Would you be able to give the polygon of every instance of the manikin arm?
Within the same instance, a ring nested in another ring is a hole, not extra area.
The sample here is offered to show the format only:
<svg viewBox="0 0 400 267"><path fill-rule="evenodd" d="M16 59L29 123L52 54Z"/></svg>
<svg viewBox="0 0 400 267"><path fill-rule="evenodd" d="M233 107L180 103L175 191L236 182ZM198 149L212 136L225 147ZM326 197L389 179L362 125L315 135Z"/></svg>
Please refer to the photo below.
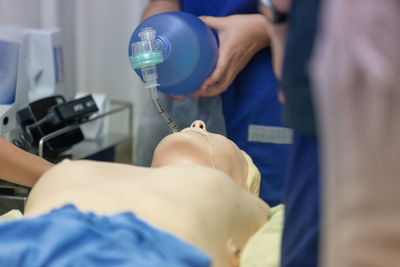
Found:
<svg viewBox="0 0 400 267"><path fill-rule="evenodd" d="M45 160L38 157L34 155L24 151L11 144L4 139L0 138L0 179L2 179L13 183L20 184L26 186L32 187L43 173L50 169L53 165Z"/></svg>

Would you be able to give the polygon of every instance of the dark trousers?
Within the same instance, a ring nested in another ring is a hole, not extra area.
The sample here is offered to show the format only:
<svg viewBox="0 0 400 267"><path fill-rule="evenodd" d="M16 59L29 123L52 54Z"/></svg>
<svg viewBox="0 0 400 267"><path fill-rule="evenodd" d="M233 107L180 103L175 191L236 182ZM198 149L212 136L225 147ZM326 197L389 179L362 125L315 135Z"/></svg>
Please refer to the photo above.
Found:
<svg viewBox="0 0 400 267"><path fill-rule="evenodd" d="M293 148L289 163L289 168L285 183L284 203L285 205L285 220L282 240L281 263L281 267L311 267L318 266L318 244L320 224L319 219L319 159L317 138L314 136L305 136L295 132L293 138Z"/></svg>

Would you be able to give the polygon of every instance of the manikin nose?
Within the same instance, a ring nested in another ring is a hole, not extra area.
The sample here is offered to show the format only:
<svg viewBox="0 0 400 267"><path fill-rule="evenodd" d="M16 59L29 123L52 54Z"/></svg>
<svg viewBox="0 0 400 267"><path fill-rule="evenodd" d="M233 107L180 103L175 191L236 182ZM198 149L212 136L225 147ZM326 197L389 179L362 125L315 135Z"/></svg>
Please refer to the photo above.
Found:
<svg viewBox="0 0 400 267"><path fill-rule="evenodd" d="M206 130L206 126L204 122L200 120L198 120L194 121L191 125L192 128L197 128L202 130Z"/></svg>

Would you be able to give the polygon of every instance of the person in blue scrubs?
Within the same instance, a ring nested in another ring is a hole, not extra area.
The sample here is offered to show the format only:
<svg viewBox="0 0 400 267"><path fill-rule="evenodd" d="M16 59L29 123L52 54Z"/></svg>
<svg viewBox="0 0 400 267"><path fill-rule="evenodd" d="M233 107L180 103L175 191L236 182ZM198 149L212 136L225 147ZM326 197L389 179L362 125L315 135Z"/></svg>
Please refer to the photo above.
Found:
<svg viewBox="0 0 400 267"><path fill-rule="evenodd" d="M272 69L272 61L266 22L264 17L258 13L258 2L254 0L209 0L154 0L149 3L143 15L143 19L158 13L169 11L185 11L200 17L206 24L216 32L219 42L219 54L217 64L214 71L193 96L207 105L208 100L211 104L211 99L217 96L221 96L223 117L225 122L226 136L233 141L243 150L249 154L260 171L262 176L260 192L260 197L272 206L276 205L282 202L285 173L290 145L292 132L283 125L281 117L281 104L278 100L278 85ZM197 116L202 116L202 108L200 110ZM194 101L190 97L184 101ZM208 118L202 118L206 123ZM203 110L209 108L204 106ZM218 112L215 108L214 112Z"/></svg>
<svg viewBox="0 0 400 267"><path fill-rule="evenodd" d="M319 154L318 138L311 92L311 84L308 70L310 58L312 53L315 34L317 26L317 18L320 0L283 0L275 1L261 0L260 10L266 15L269 21L269 32L271 36L274 55L274 68L278 76L281 75L281 85L285 100L284 109L284 120L294 131L293 144L285 186L284 202L285 206L285 220L282 240L281 267L309 267L318 266L320 220L319 215L320 202L319 189L320 183Z"/></svg>

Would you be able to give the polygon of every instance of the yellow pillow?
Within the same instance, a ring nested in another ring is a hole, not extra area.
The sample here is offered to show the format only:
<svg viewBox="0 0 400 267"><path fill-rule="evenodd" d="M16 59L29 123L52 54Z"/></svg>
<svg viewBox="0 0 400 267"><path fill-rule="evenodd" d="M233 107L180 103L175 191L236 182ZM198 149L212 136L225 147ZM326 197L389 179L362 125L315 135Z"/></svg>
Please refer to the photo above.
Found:
<svg viewBox="0 0 400 267"><path fill-rule="evenodd" d="M247 186L247 190L251 193L257 196L259 196L260 187L261 175L258 169L253 162L251 158L245 151L241 150L243 154L243 155L246 160L248 164L248 169Z"/></svg>
<svg viewBox="0 0 400 267"><path fill-rule="evenodd" d="M284 205L281 204L272 208L271 209L270 218L249 240L243 250L240 259L240 267L279 267L280 265L281 241L284 218Z"/></svg>

